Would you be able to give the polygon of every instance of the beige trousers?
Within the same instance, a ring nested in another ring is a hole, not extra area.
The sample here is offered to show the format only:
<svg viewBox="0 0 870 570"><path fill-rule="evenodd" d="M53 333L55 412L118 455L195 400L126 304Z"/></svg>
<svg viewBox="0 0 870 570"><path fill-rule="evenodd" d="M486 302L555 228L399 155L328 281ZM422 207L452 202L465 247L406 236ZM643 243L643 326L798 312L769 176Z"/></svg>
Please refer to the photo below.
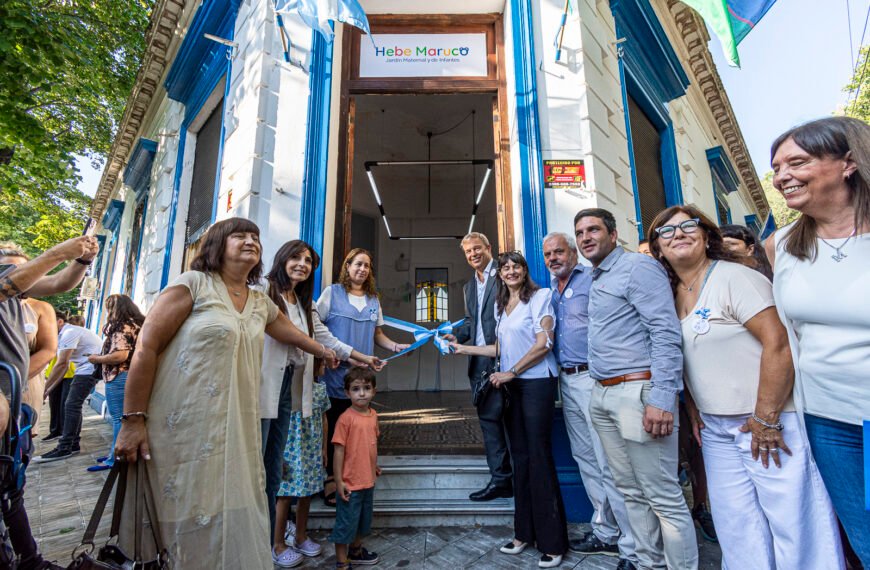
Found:
<svg viewBox="0 0 870 570"><path fill-rule="evenodd" d="M698 566L698 548L694 525L677 477L678 461L677 413L673 434L664 438L653 439L644 429L642 421L650 387L650 381L632 381L609 387L594 385L590 409L593 425L599 436L617 489L623 494L639 567L644 570L654 569L695 570Z"/></svg>

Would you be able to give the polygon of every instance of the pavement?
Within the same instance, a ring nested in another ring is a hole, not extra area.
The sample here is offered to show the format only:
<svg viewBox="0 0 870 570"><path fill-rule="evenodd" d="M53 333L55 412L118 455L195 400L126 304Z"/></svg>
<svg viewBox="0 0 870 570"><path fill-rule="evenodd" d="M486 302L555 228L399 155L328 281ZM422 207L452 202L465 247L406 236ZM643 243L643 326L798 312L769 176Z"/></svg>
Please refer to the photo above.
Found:
<svg viewBox="0 0 870 570"><path fill-rule="evenodd" d="M95 463L96 457L107 454L111 439L111 428L100 416L85 405L80 454L67 460L28 466L25 502L34 535L45 557L64 565L70 563L73 550L78 546L108 472L88 473L85 468ZM533 547L516 556L504 555L497 549L513 537L512 528L505 526L473 527L440 526L427 528L407 527L375 530L364 542L366 548L379 554L381 559L378 568L435 569L535 569L540 555ZM603 570L616 568L618 558L606 556L585 556L569 553L563 558L562 569ZM311 531L310 536L325 547L320 557L306 559L298 568L334 568L335 559L333 546L326 539L329 531ZM699 537L700 553L700 568L713 570L721 567L719 547ZM111 515L111 502L100 525L96 543L99 548L108 538ZM573 540L589 531L589 524L570 524L568 533ZM36 454L44 453L54 448L55 441L44 443L37 438ZM48 433L46 416L40 421L41 434Z"/></svg>

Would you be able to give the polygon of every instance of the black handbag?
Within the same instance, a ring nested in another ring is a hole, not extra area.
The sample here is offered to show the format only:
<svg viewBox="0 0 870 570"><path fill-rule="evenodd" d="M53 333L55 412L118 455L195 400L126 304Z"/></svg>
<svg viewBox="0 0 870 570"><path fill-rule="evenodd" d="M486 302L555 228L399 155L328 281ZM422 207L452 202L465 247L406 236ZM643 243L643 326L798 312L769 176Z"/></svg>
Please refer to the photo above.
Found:
<svg viewBox="0 0 870 570"><path fill-rule="evenodd" d="M496 341L496 355L494 359L491 359L489 364L481 375L481 380L474 384L472 394L472 402L475 407L480 407L489 396L494 393L503 400L503 407L506 407L509 401L506 388L502 386L497 388L490 382L490 376L500 370L500 349L497 339ZM496 329L496 339L498 334L498 323Z"/></svg>
<svg viewBox="0 0 870 570"><path fill-rule="evenodd" d="M162 544L147 473L143 460L136 462L136 498L133 515L136 522L133 557L128 556L118 545L110 542L117 539L119 533L126 490L129 466L126 462L116 461L108 475L85 532L81 543L73 552L73 561L67 568L71 570L127 570L131 569L154 570L168 570L168 553ZM109 541L93 555L95 549L94 540L99 524L116 481L117 485ZM158 553L155 559L147 561L141 560L142 538L145 524L141 521L143 513L147 513L153 539Z"/></svg>

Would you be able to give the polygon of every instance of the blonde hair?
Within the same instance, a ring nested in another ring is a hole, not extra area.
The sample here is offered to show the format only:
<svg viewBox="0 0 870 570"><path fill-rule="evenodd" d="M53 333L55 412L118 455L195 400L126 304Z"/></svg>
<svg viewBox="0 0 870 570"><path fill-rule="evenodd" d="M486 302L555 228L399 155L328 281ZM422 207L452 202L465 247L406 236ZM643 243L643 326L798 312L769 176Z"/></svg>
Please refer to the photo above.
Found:
<svg viewBox="0 0 870 570"><path fill-rule="evenodd" d="M23 258L28 261L30 260L30 257L24 252L22 248L13 242L6 241L4 242L0 242L0 257L19 257Z"/></svg>

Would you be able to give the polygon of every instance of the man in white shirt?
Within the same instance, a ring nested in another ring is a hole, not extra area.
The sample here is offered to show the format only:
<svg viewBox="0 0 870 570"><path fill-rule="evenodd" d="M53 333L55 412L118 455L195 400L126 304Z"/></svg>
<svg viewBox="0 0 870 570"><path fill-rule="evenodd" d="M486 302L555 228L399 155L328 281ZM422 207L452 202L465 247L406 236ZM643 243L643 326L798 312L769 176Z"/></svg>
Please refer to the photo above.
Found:
<svg viewBox="0 0 870 570"><path fill-rule="evenodd" d="M82 405L99 380L94 374L95 370L94 365L88 361L88 356L101 353L102 342L98 336L86 328L63 322L59 332L57 361L46 383L46 393L50 392L62 380L70 361L77 366L64 407L63 433L56 449L32 459L34 463L62 460L78 454L82 421Z"/></svg>
<svg viewBox="0 0 870 570"><path fill-rule="evenodd" d="M461 246L468 262L475 272L464 288L466 313L465 322L456 332L456 342L482 346L496 344L496 327L494 311L496 272L489 241L483 233L473 232L463 238ZM486 501L501 497L508 498L513 496L510 456L508 451L504 418L505 412L503 398L499 391L490 390L477 405L477 409L489 468L491 473L491 480L487 486L480 490L470 494L469 499L476 501ZM492 365L494 359L472 355L469 359L468 373L473 394L477 385L487 381L483 375Z"/></svg>

